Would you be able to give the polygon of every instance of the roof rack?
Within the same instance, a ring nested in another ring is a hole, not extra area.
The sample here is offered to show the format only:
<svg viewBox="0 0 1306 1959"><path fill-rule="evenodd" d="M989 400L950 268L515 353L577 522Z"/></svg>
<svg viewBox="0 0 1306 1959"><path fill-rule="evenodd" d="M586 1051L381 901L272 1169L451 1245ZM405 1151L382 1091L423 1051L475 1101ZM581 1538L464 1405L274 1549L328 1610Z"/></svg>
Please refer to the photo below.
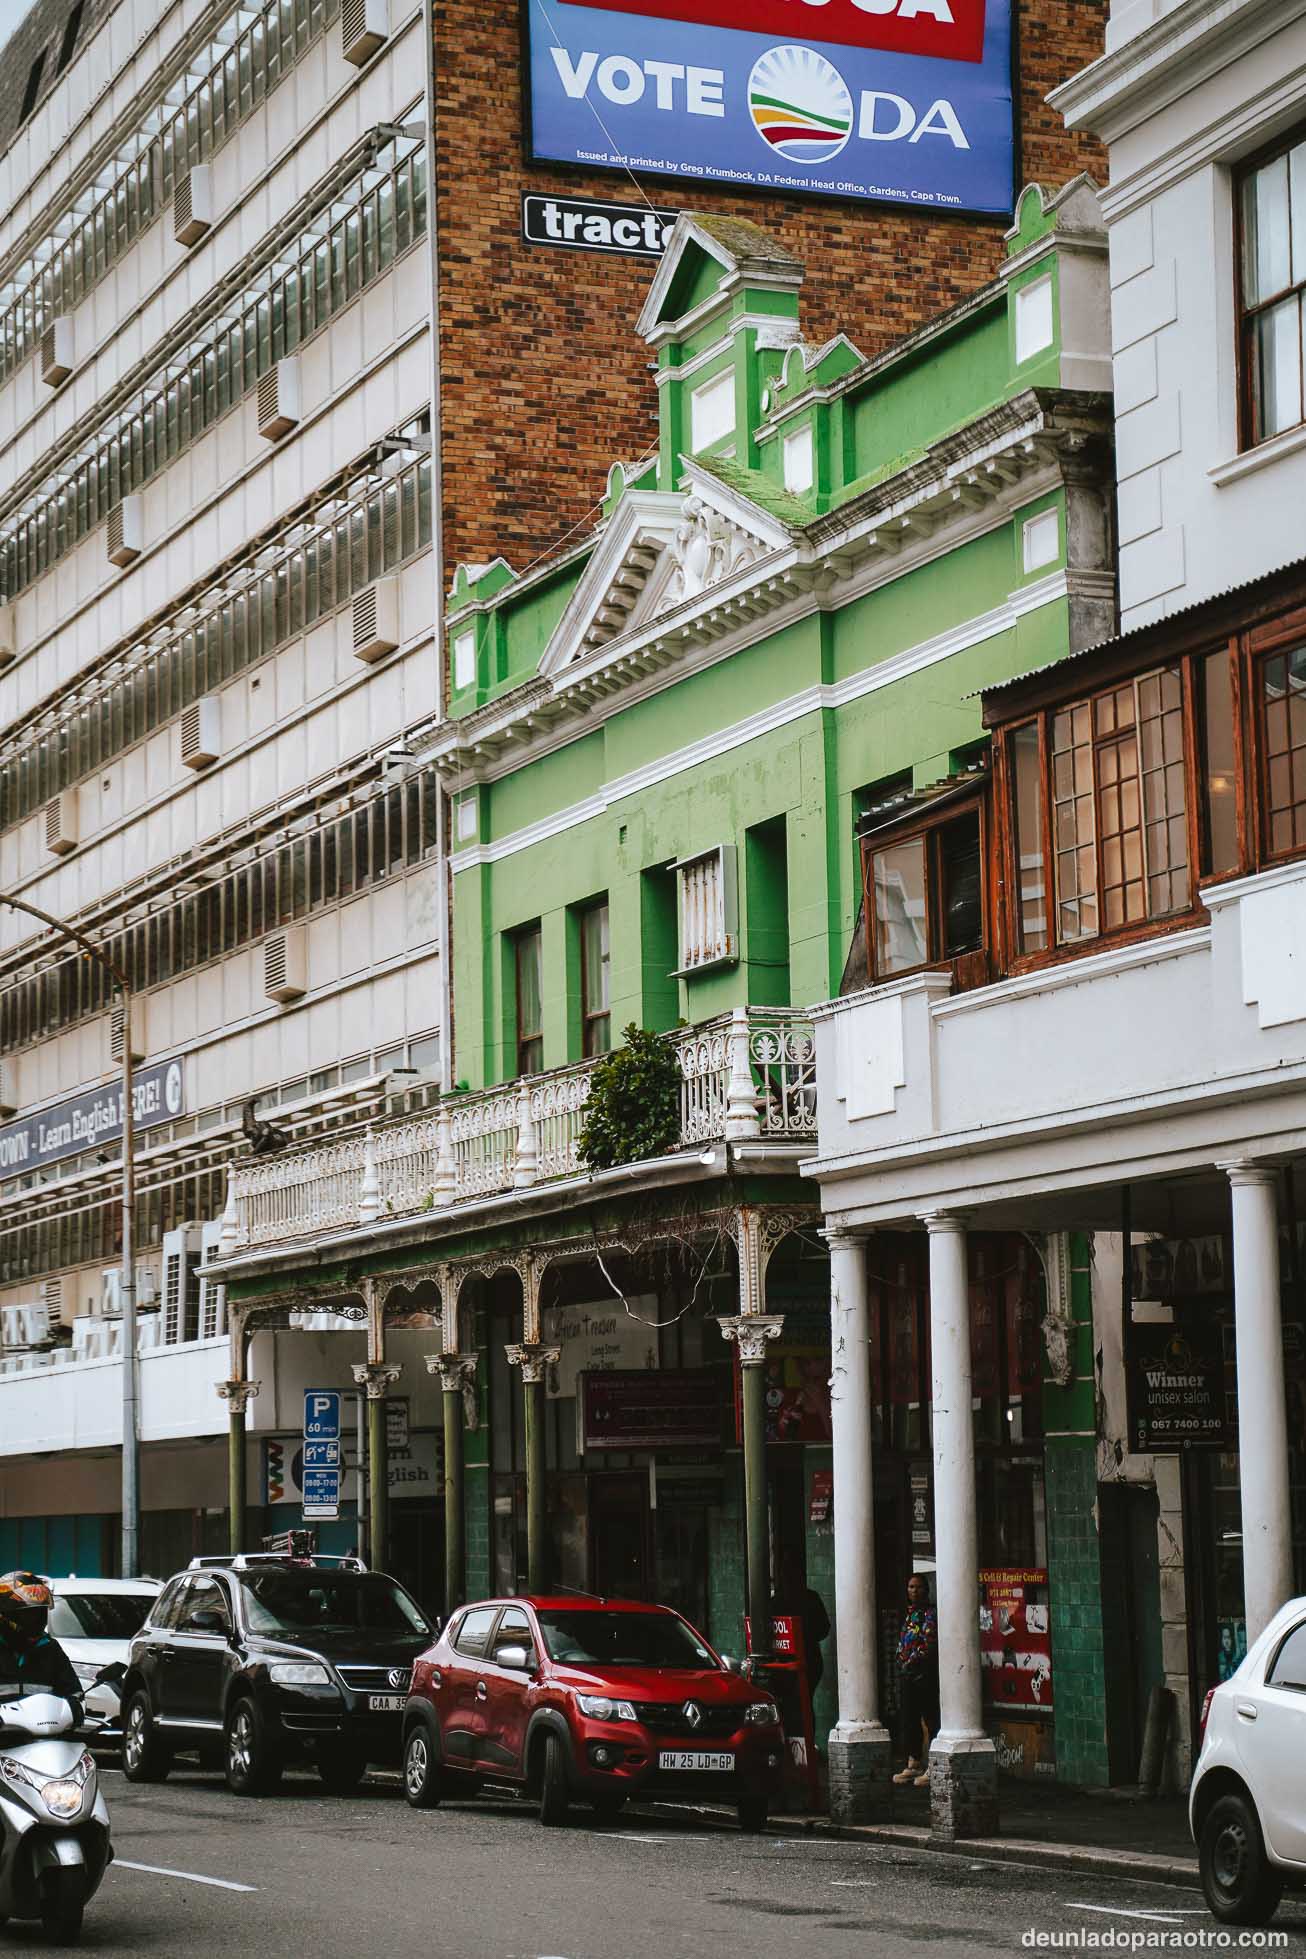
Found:
<svg viewBox="0 0 1306 1959"><path fill-rule="evenodd" d="M195 1556L189 1563L187 1570L226 1569L238 1571L274 1567L293 1569L320 1568L359 1573L369 1570L364 1561L356 1556L310 1553L302 1554L266 1552Z"/></svg>

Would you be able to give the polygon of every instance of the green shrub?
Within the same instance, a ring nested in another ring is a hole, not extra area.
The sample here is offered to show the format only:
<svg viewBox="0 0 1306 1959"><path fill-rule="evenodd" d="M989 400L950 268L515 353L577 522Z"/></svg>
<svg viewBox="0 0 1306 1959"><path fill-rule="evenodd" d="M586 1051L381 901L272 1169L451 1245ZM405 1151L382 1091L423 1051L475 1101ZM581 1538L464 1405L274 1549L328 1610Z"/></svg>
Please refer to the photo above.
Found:
<svg viewBox="0 0 1306 1959"><path fill-rule="evenodd" d="M660 1036L631 1023L623 1031L624 1044L598 1060L593 1071L585 1120L576 1145L580 1161L592 1171L664 1155L678 1148L680 1137L680 1068L673 1046Z"/></svg>

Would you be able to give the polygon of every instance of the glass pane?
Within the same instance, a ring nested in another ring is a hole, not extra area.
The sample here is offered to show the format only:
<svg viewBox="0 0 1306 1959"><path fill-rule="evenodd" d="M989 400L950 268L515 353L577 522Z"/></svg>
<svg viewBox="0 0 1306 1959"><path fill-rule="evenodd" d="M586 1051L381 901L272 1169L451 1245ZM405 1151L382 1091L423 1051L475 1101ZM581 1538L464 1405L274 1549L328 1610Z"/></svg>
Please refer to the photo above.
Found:
<svg viewBox="0 0 1306 1959"><path fill-rule="evenodd" d="M1294 284L1306 283L1306 140L1296 146L1289 154L1290 191L1292 224L1291 277Z"/></svg>
<svg viewBox="0 0 1306 1959"><path fill-rule="evenodd" d="M978 949L983 945L982 885L979 817L977 812L945 826L938 836L938 855L941 890L940 917L942 932L942 955L949 958Z"/></svg>
<svg viewBox="0 0 1306 1959"><path fill-rule="evenodd" d="M1262 439L1302 422L1300 301L1294 294L1256 319L1252 380L1255 439Z"/></svg>
<svg viewBox="0 0 1306 1959"><path fill-rule="evenodd" d="M1296 847L1303 816L1306 812L1306 716L1300 712L1306 700L1306 645L1286 655L1276 655L1260 662L1260 686L1264 715L1266 756L1262 768L1262 789L1268 821L1270 848L1276 852Z"/></svg>
<svg viewBox="0 0 1306 1959"><path fill-rule="evenodd" d="M538 929L519 935L516 943L517 1019L519 1044L539 1035L542 1027L542 945L540 933Z"/></svg>
<svg viewBox="0 0 1306 1959"><path fill-rule="evenodd" d="M1237 821L1231 665L1229 654L1224 651L1207 656L1204 662L1203 771L1210 870L1214 875L1235 870L1239 865Z"/></svg>
<svg viewBox="0 0 1306 1959"><path fill-rule="evenodd" d="M1244 287L1246 300L1254 305L1284 288L1290 281L1288 166L1287 157L1281 155L1251 174L1244 187Z"/></svg>
<svg viewBox="0 0 1306 1959"><path fill-rule="evenodd" d="M1030 723L1015 730L1008 743L1013 782L1014 847L1016 856L1018 919L1021 949L1026 952L1044 949L1047 943L1046 887L1041 818L1041 784L1039 766L1039 737L1037 723Z"/></svg>
<svg viewBox="0 0 1306 1959"><path fill-rule="evenodd" d="M925 964L929 957L926 906L925 839L917 839L877 851L872 858L872 881L874 908L874 962L876 976L882 978Z"/></svg>

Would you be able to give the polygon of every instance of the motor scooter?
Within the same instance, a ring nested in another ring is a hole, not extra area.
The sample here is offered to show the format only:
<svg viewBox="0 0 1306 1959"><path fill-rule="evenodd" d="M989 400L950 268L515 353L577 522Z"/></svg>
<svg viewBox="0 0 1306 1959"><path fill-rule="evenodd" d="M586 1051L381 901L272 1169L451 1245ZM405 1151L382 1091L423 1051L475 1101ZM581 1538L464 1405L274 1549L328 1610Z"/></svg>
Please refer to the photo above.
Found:
<svg viewBox="0 0 1306 1959"><path fill-rule="evenodd" d="M47 1937L68 1944L80 1935L85 1907L98 1888L112 1855L108 1811L99 1789L96 1767L71 1704L61 1697L0 1681L0 1925L8 1918L40 1920Z"/></svg>

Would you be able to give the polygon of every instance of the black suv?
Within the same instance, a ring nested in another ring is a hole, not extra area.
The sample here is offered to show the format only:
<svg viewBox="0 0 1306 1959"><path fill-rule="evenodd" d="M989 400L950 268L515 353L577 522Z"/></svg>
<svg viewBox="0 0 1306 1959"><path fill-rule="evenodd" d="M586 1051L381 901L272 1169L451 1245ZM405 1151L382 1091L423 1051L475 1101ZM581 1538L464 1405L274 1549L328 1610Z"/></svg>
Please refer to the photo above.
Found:
<svg viewBox="0 0 1306 1959"><path fill-rule="evenodd" d="M431 1644L439 1628L394 1580L344 1561L306 1561L253 1555L224 1561L206 1560L170 1581L132 1642L122 1687L122 1763L128 1780L154 1783L166 1777L176 1753L197 1752L202 1763L215 1765L220 1751L229 1788L244 1796L274 1789L288 1759L310 1757L330 1791L345 1794L357 1785L369 1763L398 1762L402 1716L414 1659Z"/></svg>

